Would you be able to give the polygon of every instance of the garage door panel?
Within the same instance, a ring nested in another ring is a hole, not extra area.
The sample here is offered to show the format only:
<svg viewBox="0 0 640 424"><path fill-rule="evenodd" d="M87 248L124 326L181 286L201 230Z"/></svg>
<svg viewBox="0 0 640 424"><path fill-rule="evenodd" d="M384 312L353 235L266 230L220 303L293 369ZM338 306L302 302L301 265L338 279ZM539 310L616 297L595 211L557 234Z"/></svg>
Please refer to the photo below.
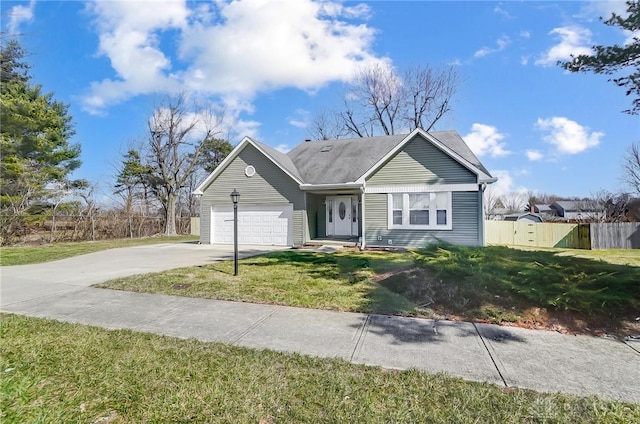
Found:
<svg viewBox="0 0 640 424"><path fill-rule="evenodd" d="M239 208L238 213L238 242L242 244L275 245L292 245L292 221L293 209L291 204L284 206L258 206ZM233 244L233 211L228 207L224 208L215 208L212 212L212 241L216 243Z"/></svg>

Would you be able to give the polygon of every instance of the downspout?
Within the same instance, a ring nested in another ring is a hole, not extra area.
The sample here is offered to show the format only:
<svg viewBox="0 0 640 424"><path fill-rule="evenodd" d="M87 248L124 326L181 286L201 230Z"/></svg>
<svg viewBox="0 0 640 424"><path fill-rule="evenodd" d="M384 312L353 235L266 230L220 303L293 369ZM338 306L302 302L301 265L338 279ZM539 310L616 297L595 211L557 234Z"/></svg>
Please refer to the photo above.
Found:
<svg viewBox="0 0 640 424"><path fill-rule="evenodd" d="M362 230L361 243L360 249L364 251L366 243L365 224L366 220L365 215L366 210L365 209L365 187L366 183L363 183L363 184L360 190L361 190L361 210L362 218L360 224L362 226Z"/></svg>
<svg viewBox="0 0 640 424"><path fill-rule="evenodd" d="M308 205L307 192L304 192L304 218L302 221L302 236L303 234L302 240L302 244L303 246L307 244L308 240L308 236L310 231L308 218Z"/></svg>
<svg viewBox="0 0 640 424"><path fill-rule="evenodd" d="M479 232L478 237L480 246L485 246L485 220L484 201L483 194L487 186L487 183L480 183L478 192L479 194L479 206L480 204L479 213Z"/></svg>

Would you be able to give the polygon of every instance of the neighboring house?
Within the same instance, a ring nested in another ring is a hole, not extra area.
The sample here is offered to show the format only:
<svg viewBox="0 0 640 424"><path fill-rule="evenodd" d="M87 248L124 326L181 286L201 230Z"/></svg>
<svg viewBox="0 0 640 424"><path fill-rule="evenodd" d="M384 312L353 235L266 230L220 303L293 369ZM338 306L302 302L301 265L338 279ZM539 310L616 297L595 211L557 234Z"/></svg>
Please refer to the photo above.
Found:
<svg viewBox="0 0 640 424"><path fill-rule="evenodd" d="M487 212L485 217L486 219L495 220L504 220L506 216L511 214L511 210L507 208L493 208L493 209Z"/></svg>
<svg viewBox="0 0 640 424"><path fill-rule="evenodd" d="M549 216L556 216L558 215L558 211L550 205L534 205L533 210L532 212L538 214Z"/></svg>
<svg viewBox="0 0 640 424"><path fill-rule="evenodd" d="M554 201L551 205L557 212L557 216L564 218L564 220L573 221L599 220L605 217L605 212L604 205L588 201Z"/></svg>
<svg viewBox="0 0 640 424"><path fill-rule="evenodd" d="M538 215L531 213L524 213L522 214L513 214L504 216L504 220L507 221L527 221L539 223L543 222L543 219Z"/></svg>
<svg viewBox="0 0 640 424"><path fill-rule="evenodd" d="M428 133L418 128L409 134L352 139L304 142L285 154L248 137L244 138L214 172L209 175L193 193L201 196L201 224L200 239L202 243L231 243L233 239L233 218L230 194L235 188L240 193L238 227L239 244L302 245L316 239L351 239L360 241L360 247L421 246L437 239L463 245L482 245L484 240L483 191L486 185L496 181L483 166L455 130Z"/></svg>

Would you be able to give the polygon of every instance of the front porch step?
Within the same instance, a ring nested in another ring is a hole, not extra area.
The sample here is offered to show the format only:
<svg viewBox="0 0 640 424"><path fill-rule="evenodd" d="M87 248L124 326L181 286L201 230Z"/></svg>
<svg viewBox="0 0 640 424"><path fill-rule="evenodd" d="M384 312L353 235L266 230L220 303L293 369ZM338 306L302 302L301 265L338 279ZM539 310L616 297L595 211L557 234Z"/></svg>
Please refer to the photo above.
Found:
<svg viewBox="0 0 640 424"><path fill-rule="evenodd" d="M328 246L349 247L354 247L358 246L358 238L346 238L344 239L316 239L305 242L305 246Z"/></svg>

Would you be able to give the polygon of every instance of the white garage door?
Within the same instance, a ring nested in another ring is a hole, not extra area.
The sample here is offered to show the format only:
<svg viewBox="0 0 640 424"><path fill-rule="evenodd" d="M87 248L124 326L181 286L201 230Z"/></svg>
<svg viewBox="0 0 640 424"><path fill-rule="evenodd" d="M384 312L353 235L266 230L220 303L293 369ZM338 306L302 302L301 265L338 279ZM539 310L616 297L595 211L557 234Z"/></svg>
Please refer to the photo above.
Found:
<svg viewBox="0 0 640 424"><path fill-rule="evenodd" d="M292 225L293 205L266 206L238 206L238 244L267 245L292 245ZM233 244L233 211L231 207L215 207L212 212L212 243Z"/></svg>

